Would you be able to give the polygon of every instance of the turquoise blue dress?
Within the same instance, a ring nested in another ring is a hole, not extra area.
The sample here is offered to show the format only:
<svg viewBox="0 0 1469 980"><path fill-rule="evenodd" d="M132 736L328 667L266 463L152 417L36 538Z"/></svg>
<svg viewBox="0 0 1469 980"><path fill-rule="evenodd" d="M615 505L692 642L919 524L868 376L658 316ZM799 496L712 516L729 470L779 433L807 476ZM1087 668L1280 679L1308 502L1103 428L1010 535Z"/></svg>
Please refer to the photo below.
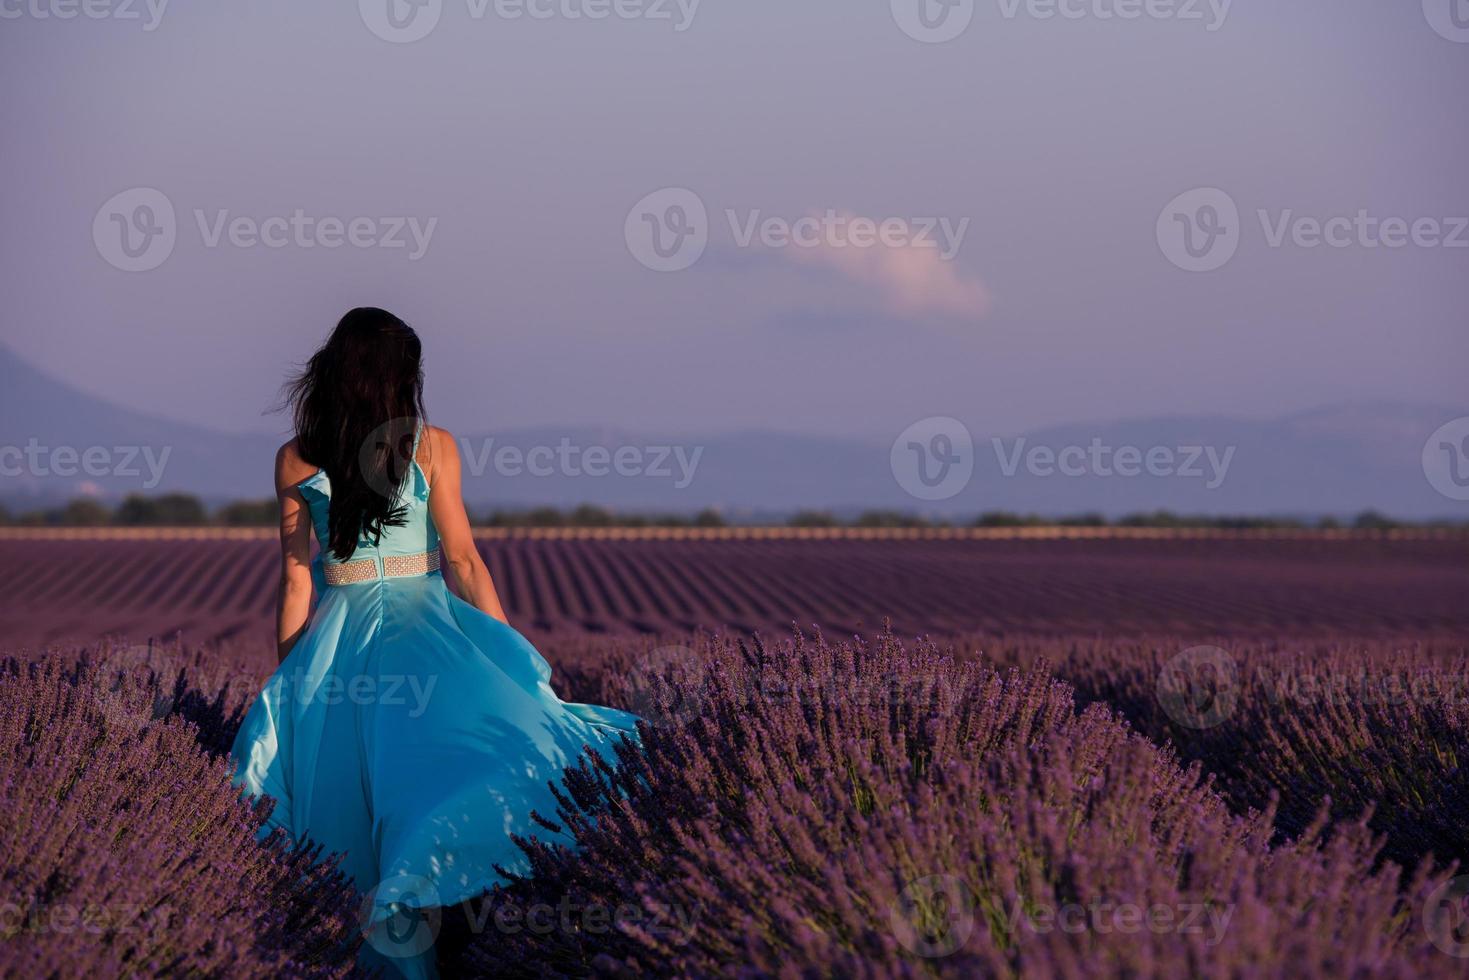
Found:
<svg viewBox="0 0 1469 980"><path fill-rule="evenodd" d="M414 908L447 907L480 894L502 879L495 866L522 873L529 867L510 835L557 837L531 820L532 809L553 820L557 805L548 786L590 746L610 760L621 734L636 739L636 716L611 708L562 702L551 689L548 662L516 631L451 594L438 570L403 577L383 576L383 560L437 552L440 541L428 509L429 484L415 461L399 498L406 511L405 525L386 529L377 545L361 541L352 560L373 559L376 570L371 579L347 585L326 585L325 566L336 559L324 550L312 565L318 596L306 630L249 710L233 747L237 782L247 796L266 795L277 801L269 824L346 854L343 867L364 894L364 964L406 976L434 976L432 937ZM331 487L324 471L298 485L309 506L318 542L327 542Z"/></svg>

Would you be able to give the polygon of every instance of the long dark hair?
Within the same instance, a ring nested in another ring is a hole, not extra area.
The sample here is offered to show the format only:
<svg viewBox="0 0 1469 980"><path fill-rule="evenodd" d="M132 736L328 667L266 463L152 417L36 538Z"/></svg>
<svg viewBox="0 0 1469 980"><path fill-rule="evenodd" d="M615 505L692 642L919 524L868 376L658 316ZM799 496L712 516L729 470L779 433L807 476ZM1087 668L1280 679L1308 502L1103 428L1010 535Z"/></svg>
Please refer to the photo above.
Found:
<svg viewBox="0 0 1469 980"><path fill-rule="evenodd" d="M412 467L413 445L423 414L421 344L415 332L399 318L379 308L354 308L341 319L328 340L285 389L286 402L291 406L299 451L305 461L324 470L331 482L330 531L327 547L339 560L350 560L360 541L379 541L384 528L404 524L404 512L398 497Z"/></svg>

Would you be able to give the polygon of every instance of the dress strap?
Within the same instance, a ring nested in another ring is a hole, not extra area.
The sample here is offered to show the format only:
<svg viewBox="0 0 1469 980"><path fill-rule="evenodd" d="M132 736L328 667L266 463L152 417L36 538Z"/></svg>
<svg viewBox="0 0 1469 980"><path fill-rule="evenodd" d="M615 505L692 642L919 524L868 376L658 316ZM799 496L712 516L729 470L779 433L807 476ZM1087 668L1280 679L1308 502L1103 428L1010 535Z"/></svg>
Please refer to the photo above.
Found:
<svg viewBox="0 0 1469 980"><path fill-rule="evenodd" d="M411 464L413 469L419 476L422 481L425 493L428 488L428 480L427 473L418 460L418 452L426 426L421 418L417 420L411 456Z"/></svg>

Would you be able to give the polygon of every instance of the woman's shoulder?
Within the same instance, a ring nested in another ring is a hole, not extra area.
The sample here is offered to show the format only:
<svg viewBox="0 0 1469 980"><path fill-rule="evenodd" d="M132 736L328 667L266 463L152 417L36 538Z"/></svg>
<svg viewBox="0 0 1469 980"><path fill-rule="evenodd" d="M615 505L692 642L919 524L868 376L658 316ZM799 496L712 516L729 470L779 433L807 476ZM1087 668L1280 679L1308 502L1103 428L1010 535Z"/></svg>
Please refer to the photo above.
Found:
<svg viewBox="0 0 1469 980"><path fill-rule="evenodd" d="M279 491L293 487L316 474L318 467L308 462L302 457L297 440L294 438L277 449L275 464L276 486Z"/></svg>
<svg viewBox="0 0 1469 980"><path fill-rule="evenodd" d="M432 452L439 453L455 449L455 437L448 430L441 427L425 423L424 428L425 438L421 441Z"/></svg>
<svg viewBox="0 0 1469 980"><path fill-rule="evenodd" d="M456 469L460 463L456 437L446 429L425 423L423 437L418 444L417 461L431 484L437 482L441 466L448 464Z"/></svg>

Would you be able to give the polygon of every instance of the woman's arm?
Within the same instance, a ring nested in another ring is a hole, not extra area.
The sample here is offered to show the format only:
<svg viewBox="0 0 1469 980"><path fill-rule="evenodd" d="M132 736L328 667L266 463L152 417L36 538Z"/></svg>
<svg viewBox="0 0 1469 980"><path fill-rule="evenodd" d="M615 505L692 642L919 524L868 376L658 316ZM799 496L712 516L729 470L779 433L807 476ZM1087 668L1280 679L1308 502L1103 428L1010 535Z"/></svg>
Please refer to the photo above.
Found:
<svg viewBox="0 0 1469 980"><path fill-rule="evenodd" d="M462 496L461 459L452 436L446 430L431 428L429 434L430 511L439 534L445 559L453 571L463 598L482 611L508 625L508 621L488 570L475 545Z"/></svg>
<svg viewBox="0 0 1469 980"><path fill-rule="evenodd" d="M283 662L303 632L309 619L312 595L312 583L310 567L310 542L311 524L307 505L297 485L302 464L288 445L281 448L276 458L276 484L280 507L280 534L282 563L277 612L278 660Z"/></svg>

